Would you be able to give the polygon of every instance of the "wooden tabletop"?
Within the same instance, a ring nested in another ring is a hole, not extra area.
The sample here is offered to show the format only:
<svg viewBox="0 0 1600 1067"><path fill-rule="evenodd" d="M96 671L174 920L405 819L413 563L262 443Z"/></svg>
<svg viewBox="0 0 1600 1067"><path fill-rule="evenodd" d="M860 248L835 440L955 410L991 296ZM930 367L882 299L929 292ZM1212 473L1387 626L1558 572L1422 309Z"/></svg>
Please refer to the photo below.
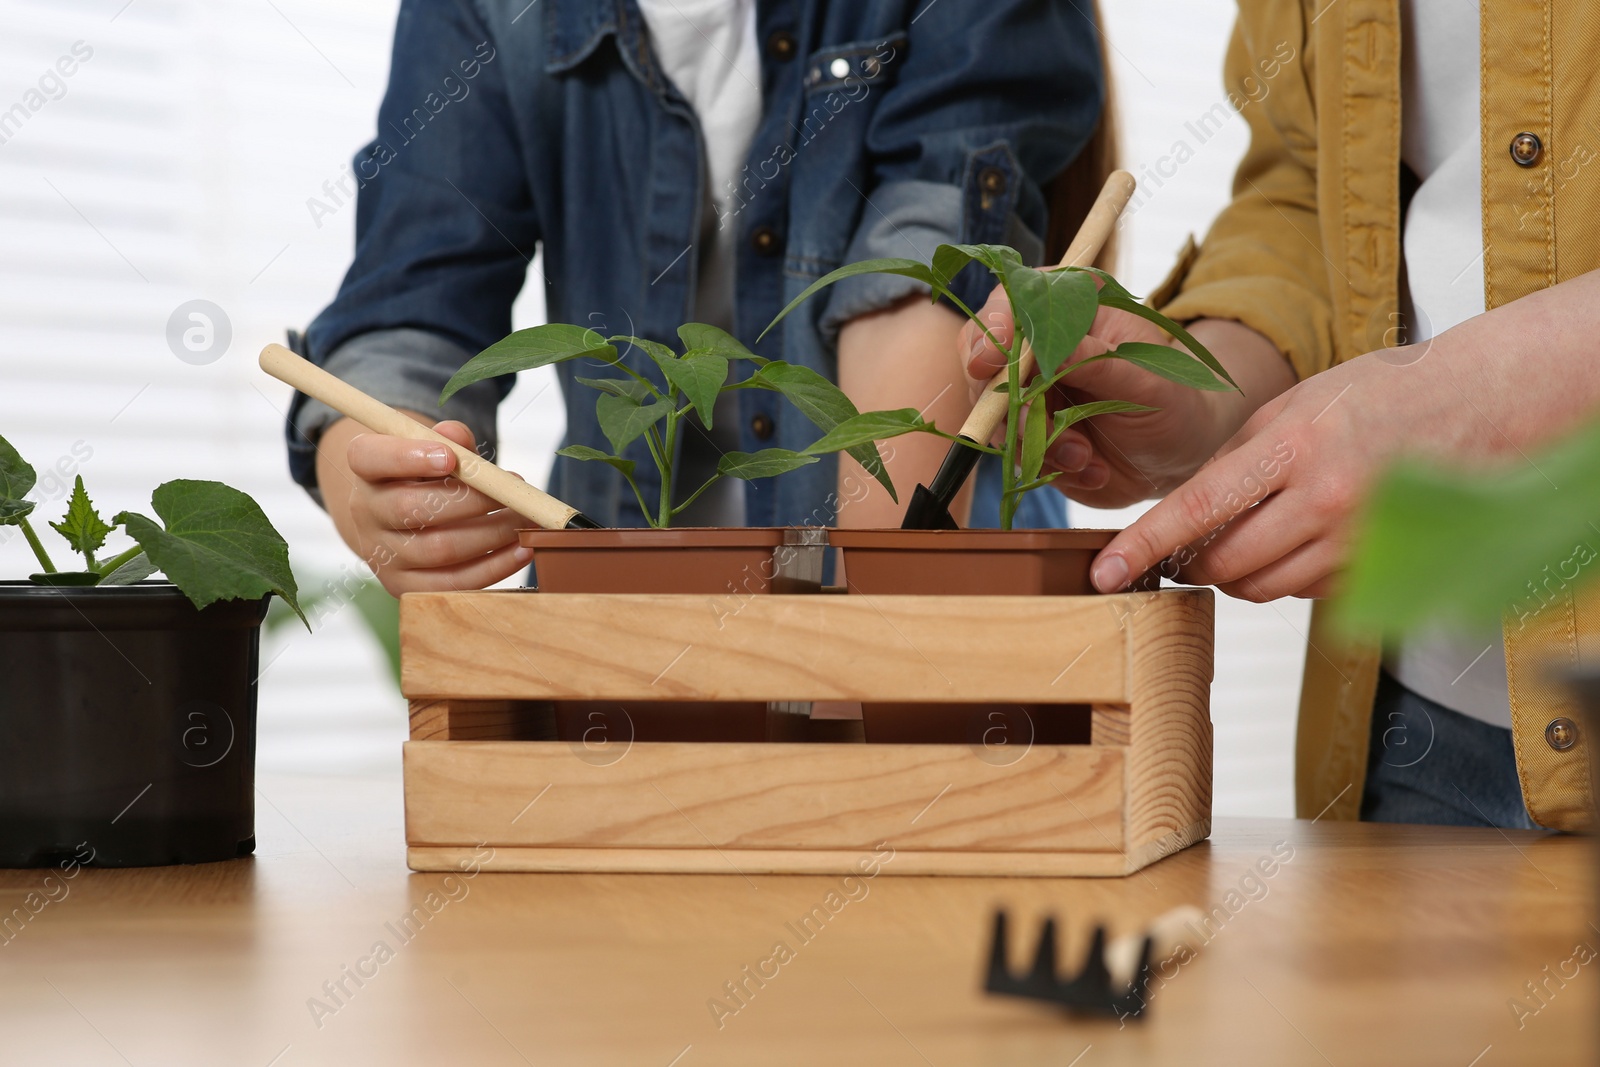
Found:
<svg viewBox="0 0 1600 1067"><path fill-rule="evenodd" d="M1594 840L1500 831L1219 819L1211 840L1126 879L1057 880L876 877L849 884L827 877L413 874L404 869L399 777L346 778L262 776L255 858L187 868L83 872L47 883L45 871L0 871L0 917L31 900L37 912L5 929L0 951L0 1063L297 1065L302 1064L938 1064L1439 1064L1451 1067L1595 1063L1600 996ZM1155 981L1143 1021L1084 1021L1032 1004L986 997L979 990L993 906L1010 905L1018 966L1041 917L1054 912L1067 922L1066 961L1077 966L1089 921L1104 918L1120 934L1181 903L1213 913L1198 954ZM820 907L824 917L797 935L796 921Z"/></svg>

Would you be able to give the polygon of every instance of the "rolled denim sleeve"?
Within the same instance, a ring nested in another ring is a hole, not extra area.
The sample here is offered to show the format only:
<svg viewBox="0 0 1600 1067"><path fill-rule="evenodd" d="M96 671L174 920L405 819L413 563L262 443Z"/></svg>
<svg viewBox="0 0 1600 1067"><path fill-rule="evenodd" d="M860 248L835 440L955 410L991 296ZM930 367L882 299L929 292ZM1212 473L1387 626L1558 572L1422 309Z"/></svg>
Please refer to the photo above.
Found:
<svg viewBox="0 0 1600 1067"><path fill-rule="evenodd" d="M898 181L881 185L869 196L866 215L851 242L845 261L851 263L874 258L907 258L929 262L937 245L964 241L962 191L954 186L922 181ZM913 294L928 294L928 285L901 275L859 275L837 283L820 324L825 341L835 346L840 328L852 318L888 307ZM1018 249L1026 262L1037 263L1043 257L1043 244L1014 211L1007 216L1008 229L1000 242ZM971 308L980 307L989 287L984 284L981 293L956 291L958 296Z"/></svg>
<svg viewBox="0 0 1600 1067"><path fill-rule="evenodd" d="M478 382L459 391L441 406L437 400L444 385L471 353L436 334L405 328L370 332L351 339L329 354L323 365L332 374L392 406L442 420L459 420L473 431L480 453L493 458L497 448L496 412L501 396L494 382ZM323 403L297 393L290 415L289 447L292 467L311 470L314 481L307 487L320 502L320 490L314 484L315 447L324 431L343 416Z"/></svg>
<svg viewBox="0 0 1600 1067"><path fill-rule="evenodd" d="M867 205L845 261L893 255L928 261L939 243L1005 243L1015 247L1032 263L1042 258L1047 215L1043 186L1065 169L1089 141L1104 105L1104 83L1092 6L1039 0L992 0L976 10L970 5L929 5L907 27L902 53L888 62L894 77L882 90L865 138L871 168ZM860 276L835 285L821 323L830 342L844 322L927 288L913 281L892 276ZM973 265L957 277L953 290L970 308L980 306L994 283L989 275Z"/></svg>
<svg viewBox="0 0 1600 1067"><path fill-rule="evenodd" d="M510 332L511 310L541 236L538 211L521 155L523 147L506 74L509 62L471 0L404 0L398 17L389 82L379 111L376 138L356 154L346 178L356 184L356 255L336 297L306 330L306 357L389 404L465 421L484 442L494 442L493 408L513 384L507 377L464 391L442 410L437 403L439 389L469 357ZM314 441L335 417L328 409L297 394L286 427L292 477L312 492L316 489Z"/></svg>

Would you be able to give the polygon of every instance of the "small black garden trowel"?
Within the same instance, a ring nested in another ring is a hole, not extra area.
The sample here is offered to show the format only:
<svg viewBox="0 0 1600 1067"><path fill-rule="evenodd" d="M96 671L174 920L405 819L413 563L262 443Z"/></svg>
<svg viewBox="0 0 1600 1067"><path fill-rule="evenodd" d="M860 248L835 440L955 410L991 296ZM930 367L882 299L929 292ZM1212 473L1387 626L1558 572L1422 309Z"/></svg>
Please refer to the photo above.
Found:
<svg viewBox="0 0 1600 1067"><path fill-rule="evenodd" d="M1006 418L1008 404L1005 394L996 390L1008 377L1003 368L987 385L958 434L964 440L954 443L929 487L919 483L908 506L901 529L958 529L949 507L983 454L969 444L988 443ZM1135 181L1131 174L1121 171L1113 171L1058 266L1090 266L1111 235L1134 190ZM1035 367L1031 351L1025 343L1019 359L1021 379L1026 381Z"/></svg>

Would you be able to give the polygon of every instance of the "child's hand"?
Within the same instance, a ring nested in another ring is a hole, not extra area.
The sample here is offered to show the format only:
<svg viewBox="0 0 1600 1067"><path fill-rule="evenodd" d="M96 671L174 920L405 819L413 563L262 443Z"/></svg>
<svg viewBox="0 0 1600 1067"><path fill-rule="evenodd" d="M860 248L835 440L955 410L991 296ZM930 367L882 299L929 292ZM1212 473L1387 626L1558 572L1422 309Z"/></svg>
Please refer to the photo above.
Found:
<svg viewBox="0 0 1600 1067"><path fill-rule="evenodd" d="M515 531L529 522L451 476L457 464L454 455L442 446L373 433L350 419L341 419L326 430L318 443L317 474L325 504L342 538L362 557L390 593L485 588L527 567L533 552L517 545ZM468 449L476 447L472 432L460 422L440 422L432 428ZM427 418L410 415L427 426Z"/></svg>
<svg viewBox="0 0 1600 1067"><path fill-rule="evenodd" d="M1183 483L1241 426L1257 406L1294 384L1288 365L1266 338L1237 322L1205 319L1189 327L1239 382L1246 393L1202 391L1173 383L1120 360L1104 360L1075 371L1048 396L1051 410L1091 400L1124 400L1159 409L1153 412L1100 415L1064 432L1046 456L1045 471L1063 472L1052 484L1073 499L1094 507L1122 507L1162 494ZM1157 326L1125 311L1101 308L1088 335L1071 358L1075 363L1130 341L1175 345ZM990 378L1004 369L1005 360L988 336L970 321L960 336L973 400ZM995 339L1009 346L1014 328L1004 290L998 285L979 314Z"/></svg>

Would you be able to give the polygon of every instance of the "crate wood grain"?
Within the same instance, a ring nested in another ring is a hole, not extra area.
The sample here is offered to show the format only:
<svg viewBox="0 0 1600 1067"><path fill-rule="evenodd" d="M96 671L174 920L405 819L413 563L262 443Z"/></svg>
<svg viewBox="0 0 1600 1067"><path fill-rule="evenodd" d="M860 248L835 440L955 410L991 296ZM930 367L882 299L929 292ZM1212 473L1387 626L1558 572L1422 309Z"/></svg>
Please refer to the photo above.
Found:
<svg viewBox="0 0 1600 1067"><path fill-rule="evenodd" d="M887 847L895 850L894 874L1125 875L1210 833L1212 600L1208 590L1168 590L1104 597L949 597L765 596L728 606L708 597L476 592L408 595L402 599L402 679L413 713L404 757L408 862L416 870L449 870L493 847L490 870L850 873L862 857ZM552 738L551 700L653 700L824 700L1091 704L1091 743L995 750L956 744L640 742L599 753Z"/></svg>

